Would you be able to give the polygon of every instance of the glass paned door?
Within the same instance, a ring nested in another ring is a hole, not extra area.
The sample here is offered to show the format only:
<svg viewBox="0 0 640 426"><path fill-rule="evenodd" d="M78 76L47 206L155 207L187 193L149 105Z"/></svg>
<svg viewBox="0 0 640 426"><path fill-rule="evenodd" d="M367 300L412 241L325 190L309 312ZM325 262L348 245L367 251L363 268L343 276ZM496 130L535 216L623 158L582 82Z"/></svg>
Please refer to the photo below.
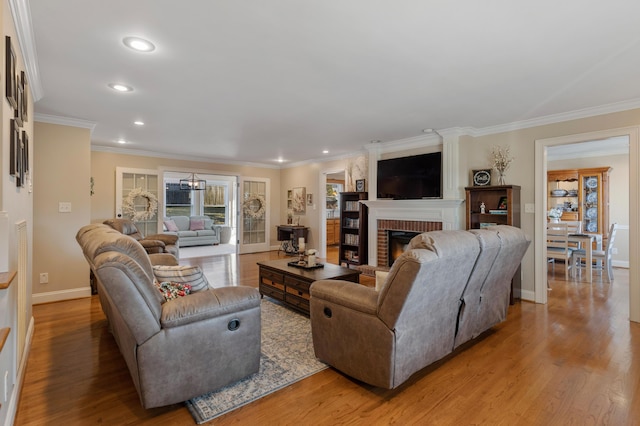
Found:
<svg viewBox="0 0 640 426"><path fill-rule="evenodd" d="M592 233L602 233L600 216L599 203L602 197L599 175L581 175L581 185L583 193L583 201L582 218L583 224L582 228L585 232Z"/></svg>
<svg viewBox="0 0 640 426"><path fill-rule="evenodd" d="M132 199L134 209L136 213L147 211L150 207L148 196L155 197L156 203L155 213L152 218L139 220L135 221L136 226L143 235L150 235L158 233L158 206L161 204L158 196L158 174L157 170L136 169L116 167L116 198L115 203L116 205L115 218L133 218L134 214L123 209L124 204L126 208L127 200L131 192L135 190L143 192L143 196L138 196Z"/></svg>
<svg viewBox="0 0 640 426"><path fill-rule="evenodd" d="M269 180L257 178L246 178L241 180L240 212L242 225L240 243L240 253L247 253L265 251L269 251L269 234L268 230L269 216Z"/></svg>

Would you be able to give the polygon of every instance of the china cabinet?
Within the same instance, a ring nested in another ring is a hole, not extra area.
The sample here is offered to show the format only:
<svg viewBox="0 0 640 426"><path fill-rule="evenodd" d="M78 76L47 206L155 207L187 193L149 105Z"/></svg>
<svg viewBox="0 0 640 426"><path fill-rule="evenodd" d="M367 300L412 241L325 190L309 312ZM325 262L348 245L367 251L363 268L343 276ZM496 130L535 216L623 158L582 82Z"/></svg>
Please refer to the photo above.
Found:
<svg viewBox="0 0 640 426"><path fill-rule="evenodd" d="M582 232L602 234L605 239L609 226L609 175L612 169L608 166L598 168L590 168L548 171L548 208L560 208L563 212L561 220L566 221L582 221Z"/></svg>

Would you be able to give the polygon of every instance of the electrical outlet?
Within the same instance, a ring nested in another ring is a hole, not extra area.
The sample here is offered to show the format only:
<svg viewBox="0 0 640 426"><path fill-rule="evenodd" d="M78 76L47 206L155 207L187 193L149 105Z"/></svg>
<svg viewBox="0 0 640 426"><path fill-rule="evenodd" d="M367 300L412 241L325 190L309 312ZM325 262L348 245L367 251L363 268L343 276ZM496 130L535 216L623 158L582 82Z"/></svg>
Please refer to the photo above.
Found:
<svg viewBox="0 0 640 426"><path fill-rule="evenodd" d="M611 254L618 254L618 249L616 247L612 247L614 248L611 248Z"/></svg>
<svg viewBox="0 0 640 426"><path fill-rule="evenodd" d="M72 206L71 202L59 202L59 212L62 213L70 213L72 210Z"/></svg>
<svg viewBox="0 0 640 426"><path fill-rule="evenodd" d="M525 213L535 213L535 204L531 203L525 203Z"/></svg>
<svg viewBox="0 0 640 426"><path fill-rule="evenodd" d="M44 272L46 273L40 273L40 284L47 284L49 279L48 274L48 273Z"/></svg>

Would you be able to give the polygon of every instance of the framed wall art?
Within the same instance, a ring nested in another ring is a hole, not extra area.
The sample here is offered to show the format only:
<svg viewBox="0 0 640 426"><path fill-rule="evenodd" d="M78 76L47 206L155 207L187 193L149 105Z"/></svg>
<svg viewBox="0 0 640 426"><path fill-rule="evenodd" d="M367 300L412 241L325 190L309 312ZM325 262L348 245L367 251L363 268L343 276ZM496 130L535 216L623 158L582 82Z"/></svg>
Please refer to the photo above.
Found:
<svg viewBox="0 0 640 426"><path fill-rule="evenodd" d="M23 150L23 169L25 173L29 173L30 170L29 165L29 140L27 132L23 130L22 133L22 137L21 139L24 147Z"/></svg>
<svg viewBox="0 0 640 426"><path fill-rule="evenodd" d="M16 123L19 127L23 127L23 107L24 95L22 86L20 82L20 75L15 75L16 99L17 103L14 109L14 116Z"/></svg>
<svg viewBox="0 0 640 426"><path fill-rule="evenodd" d="M364 192L365 190L365 179L357 179L356 182L355 186L356 192Z"/></svg>
<svg viewBox="0 0 640 426"><path fill-rule="evenodd" d="M22 91L22 111L21 118L24 124L28 121L28 104L27 81L27 77L25 72L21 70L20 77L20 83Z"/></svg>
<svg viewBox="0 0 640 426"><path fill-rule="evenodd" d="M6 54L5 62L6 66L5 71L6 91L5 96L14 109L17 107L17 101L16 74L16 56L12 46L11 39L9 36L5 36L5 56Z"/></svg>
<svg viewBox="0 0 640 426"><path fill-rule="evenodd" d="M10 175L17 177L19 173L20 149L20 138L19 129L17 125L12 118L10 121Z"/></svg>
<svg viewBox="0 0 640 426"><path fill-rule="evenodd" d="M298 187L292 189L292 209L294 214L300 214L306 212L306 187Z"/></svg>

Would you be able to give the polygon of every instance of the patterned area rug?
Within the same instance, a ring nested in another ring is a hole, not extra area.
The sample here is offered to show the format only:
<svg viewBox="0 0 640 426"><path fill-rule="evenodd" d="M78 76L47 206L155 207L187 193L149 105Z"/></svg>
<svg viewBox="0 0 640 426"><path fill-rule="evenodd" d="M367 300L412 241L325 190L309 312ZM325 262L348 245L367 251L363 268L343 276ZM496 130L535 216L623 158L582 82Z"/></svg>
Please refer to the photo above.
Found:
<svg viewBox="0 0 640 426"><path fill-rule="evenodd" d="M187 407L198 424L204 423L325 369L327 365L316 359L313 350L310 322L308 318L276 303L264 298L261 307L262 333L260 368L259 372L240 381L214 392L186 401Z"/></svg>

